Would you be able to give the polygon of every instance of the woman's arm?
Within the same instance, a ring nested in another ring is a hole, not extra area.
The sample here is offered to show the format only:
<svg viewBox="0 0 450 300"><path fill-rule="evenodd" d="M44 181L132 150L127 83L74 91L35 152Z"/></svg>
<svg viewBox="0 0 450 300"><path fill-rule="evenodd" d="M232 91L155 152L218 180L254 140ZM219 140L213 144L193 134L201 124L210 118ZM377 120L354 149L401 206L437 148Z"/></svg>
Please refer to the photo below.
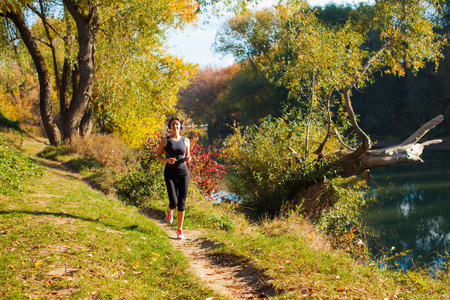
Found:
<svg viewBox="0 0 450 300"><path fill-rule="evenodd" d="M170 158L166 158L162 156L164 152L164 148L167 144L167 139L168 138L164 137L162 138L157 151L156 159L161 162L166 162L170 164L174 164L176 162L176 158L174 157Z"/></svg>
<svg viewBox="0 0 450 300"><path fill-rule="evenodd" d="M190 140L187 138L185 138L186 152L186 159L187 163L190 163L192 159L191 155L190 154Z"/></svg>

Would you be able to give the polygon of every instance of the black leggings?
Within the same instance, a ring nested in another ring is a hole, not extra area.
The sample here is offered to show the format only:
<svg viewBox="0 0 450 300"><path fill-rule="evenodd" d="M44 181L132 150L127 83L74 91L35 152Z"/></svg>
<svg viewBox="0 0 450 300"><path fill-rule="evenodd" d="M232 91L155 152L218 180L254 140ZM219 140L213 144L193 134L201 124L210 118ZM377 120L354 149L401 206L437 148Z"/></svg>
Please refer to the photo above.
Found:
<svg viewBox="0 0 450 300"><path fill-rule="evenodd" d="M186 166L186 170L180 170L180 168L176 168L166 167L164 172L164 176L168 194L169 200L169 208L173 210L173 209L178 208L178 211L185 211L185 206L189 183L189 173Z"/></svg>

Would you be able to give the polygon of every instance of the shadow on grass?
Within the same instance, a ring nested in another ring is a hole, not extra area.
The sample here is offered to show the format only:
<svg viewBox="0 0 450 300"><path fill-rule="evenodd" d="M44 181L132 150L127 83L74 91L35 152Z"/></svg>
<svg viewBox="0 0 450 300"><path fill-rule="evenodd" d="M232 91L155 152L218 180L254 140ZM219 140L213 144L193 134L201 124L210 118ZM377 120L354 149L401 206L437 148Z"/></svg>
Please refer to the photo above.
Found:
<svg viewBox="0 0 450 300"><path fill-rule="evenodd" d="M24 132L20 127L20 122L18 121L14 121L10 120L7 118L0 112L0 127L14 130L20 133L24 133Z"/></svg>
<svg viewBox="0 0 450 300"><path fill-rule="evenodd" d="M62 171L68 171L61 163L55 162L50 160L38 159L31 157L30 159L34 161L34 162L43 166L46 167ZM70 173L76 173L75 171L73 172L69 170Z"/></svg>
<svg viewBox="0 0 450 300"><path fill-rule="evenodd" d="M33 161L45 167L53 169L60 171L64 171L69 173L73 175L67 175L65 176L73 179L80 180L88 184L92 188L103 193L105 196L115 191L113 188L106 188L101 184L102 174L95 172L88 176L82 176L77 168L73 164L73 160L66 162L62 162L51 160L44 158L40 158L38 159L32 158Z"/></svg>
<svg viewBox="0 0 450 300"><path fill-rule="evenodd" d="M273 285L269 283L270 276L266 275L266 271L251 263L244 257L224 252L211 252L214 250L223 246L223 244L207 239L202 239L200 244L202 249L206 249L213 265L231 267L237 266L241 267L236 276L246 282L246 284L254 290L257 297L260 298L273 297L282 293L282 291L277 291Z"/></svg>
<svg viewBox="0 0 450 300"><path fill-rule="evenodd" d="M54 212L31 211L23 210L12 210L8 211L0 211L0 215L21 214L25 214L37 216L48 216L61 217L73 219L80 220L97 224L119 231L124 231L137 232L149 234L153 234L153 233L143 228L138 225L134 225L119 227L99 221L98 219L82 217L66 213Z"/></svg>

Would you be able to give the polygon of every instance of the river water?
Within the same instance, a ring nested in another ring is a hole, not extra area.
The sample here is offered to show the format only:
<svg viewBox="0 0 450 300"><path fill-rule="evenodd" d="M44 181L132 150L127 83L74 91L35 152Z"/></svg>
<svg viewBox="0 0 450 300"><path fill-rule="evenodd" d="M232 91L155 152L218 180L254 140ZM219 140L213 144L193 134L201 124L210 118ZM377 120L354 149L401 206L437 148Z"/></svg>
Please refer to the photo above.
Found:
<svg viewBox="0 0 450 300"><path fill-rule="evenodd" d="M377 245L372 245L375 252L381 253L392 248L392 253L405 253L394 260L398 268L408 269L415 265L439 268L442 263L448 259L448 252L450 252L450 150L434 149L425 149L422 155L424 163L400 165L378 170L371 170L373 191L376 196L378 203L366 218L383 232L381 244Z"/></svg>

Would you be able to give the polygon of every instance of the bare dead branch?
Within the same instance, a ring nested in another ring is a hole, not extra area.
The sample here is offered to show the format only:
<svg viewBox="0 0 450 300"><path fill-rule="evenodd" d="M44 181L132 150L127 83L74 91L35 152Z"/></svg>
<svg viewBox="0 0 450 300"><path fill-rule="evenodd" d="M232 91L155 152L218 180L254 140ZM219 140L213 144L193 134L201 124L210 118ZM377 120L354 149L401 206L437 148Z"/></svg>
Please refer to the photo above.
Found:
<svg viewBox="0 0 450 300"><path fill-rule="evenodd" d="M354 151L355 149L346 144L342 139L337 129L335 127L335 133L341 145L345 147L348 150Z"/></svg>
<svg viewBox="0 0 450 300"><path fill-rule="evenodd" d="M414 144L418 142L424 135L434 128L444 120L444 119L443 115L438 115L438 116L434 118L425 124L420 127L416 132L403 142L402 141L401 145L405 145Z"/></svg>
<svg viewBox="0 0 450 300"><path fill-rule="evenodd" d="M303 164L303 160L300 155L300 154L295 151L295 150L290 147L288 147L288 148L294 156L296 158L297 162L301 164L302 162Z"/></svg>
<svg viewBox="0 0 450 300"><path fill-rule="evenodd" d="M425 146L429 146L429 145L442 143L444 141L441 139L435 139L437 140L432 140L422 143L421 145L425 147Z"/></svg>

